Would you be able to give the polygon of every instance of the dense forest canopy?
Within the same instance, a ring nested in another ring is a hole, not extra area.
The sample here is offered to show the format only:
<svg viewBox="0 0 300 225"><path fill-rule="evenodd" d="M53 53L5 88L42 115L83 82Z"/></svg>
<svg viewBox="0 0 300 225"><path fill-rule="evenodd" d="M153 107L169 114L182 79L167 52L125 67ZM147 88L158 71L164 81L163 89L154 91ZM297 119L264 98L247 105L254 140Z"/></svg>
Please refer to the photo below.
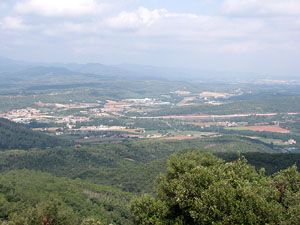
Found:
<svg viewBox="0 0 300 225"><path fill-rule="evenodd" d="M60 146L66 146L70 144L68 140L63 140L59 138L43 134L44 133L32 131L31 129L27 128L23 125L12 122L6 119L0 118L0 150L13 149L21 149L42 148Z"/></svg>
<svg viewBox="0 0 300 225"><path fill-rule="evenodd" d="M135 216L135 211L129 212L129 201L142 193L148 193L147 198L152 201L155 195L160 196L160 191L154 189L155 177L162 173L169 173L171 165L187 175L188 169L203 162L209 161L211 166L205 167L212 178L214 182L221 182L221 179L229 179L226 174L215 177L213 168L214 164L220 167L217 171L225 171L225 165L236 165L232 162L241 162L240 168L249 168L244 171L259 180L260 175L250 166L244 161L237 160L244 156L259 169L266 166L268 174L272 174L295 164L300 165L300 156L296 154L245 152L239 156L236 152L215 152L218 158L203 152L212 151L204 148L213 142L206 142L188 141L184 142L176 141L140 141L123 144L113 144L97 146L88 146L25 151L15 150L0 153L0 166L1 172L0 181L1 197L0 218L4 221L9 221L13 224L21 224L25 221L31 221L30 217L37 218L49 210L53 212L48 214L50 219L54 210L54 217L60 218L65 214L78 224L89 221L101 221L101 224L109 223L116 224L133 224L132 212ZM239 139L227 138L220 139L220 147L229 148ZM192 174L187 183L202 181L199 173L193 181ZM168 169L166 165L170 154L178 152L179 156L171 156ZM196 193L203 191L196 186L190 190ZM246 151L249 147L246 143L239 146ZM28 225L36 225L35 218ZM262 176L267 180L272 181L272 177ZM55 214L55 208L59 209L60 214ZM180 190L189 189L189 186L184 186ZM178 187L181 181L174 181ZM255 143L250 146L255 149ZM225 164L220 158L229 163ZM219 149L216 144L214 148ZM173 190L172 185L169 190Z"/></svg>
<svg viewBox="0 0 300 225"><path fill-rule="evenodd" d="M145 195L133 201L131 208L132 213L135 217L135 223L147 225L151 224L156 225L180 224L184 225L195 224L296 224L299 222L300 208L300 175L297 171L296 166L291 167L276 174L272 177L265 176L263 169L257 172L253 166L248 165L246 160L242 158L230 163L226 163L210 154L188 153L179 157L174 155L168 162L168 166L166 174L160 176L157 180L157 196L153 197L149 195Z"/></svg>
<svg viewBox="0 0 300 225"><path fill-rule="evenodd" d="M16 171L11 171L5 174L0 174L0 224L23 225L40 225L42 216L47 217L51 225L72 225L83 224L88 219L92 219L100 221L105 224L111 223L118 224L131 224L129 211L126 206L132 197L132 194L126 193L112 187L97 185L81 181L80 179L74 180L67 178L58 178L49 174L30 170L18 170ZM1 220L7 221L2 223Z"/></svg>

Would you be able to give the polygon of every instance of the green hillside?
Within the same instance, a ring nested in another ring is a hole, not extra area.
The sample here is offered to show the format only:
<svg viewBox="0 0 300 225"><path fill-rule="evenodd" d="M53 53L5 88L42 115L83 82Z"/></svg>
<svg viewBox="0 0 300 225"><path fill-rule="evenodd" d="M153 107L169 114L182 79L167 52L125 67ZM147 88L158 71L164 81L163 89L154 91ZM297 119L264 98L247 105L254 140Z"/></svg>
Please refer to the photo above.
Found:
<svg viewBox="0 0 300 225"><path fill-rule="evenodd" d="M11 171L0 176L0 218L10 220L14 222L13 224L27 224L25 221L32 220L35 214L36 214L45 207L48 211L52 204L57 204L58 212L55 216L62 218L66 217L64 225L73 225L80 224L86 218L94 218L105 223L124 224L132 224L128 208L126 207L133 195L121 191L114 188L91 184L83 181L79 179L73 180L66 178L58 178L46 173L27 170L20 170L18 171ZM29 224L37 224L33 222Z"/></svg>
<svg viewBox="0 0 300 225"><path fill-rule="evenodd" d="M25 150L33 148L42 148L58 146L65 146L69 144L69 142L65 140L54 137L38 132L33 131L25 126L18 124L2 118L0 118L0 150L15 149L25 149Z"/></svg>
<svg viewBox="0 0 300 225"><path fill-rule="evenodd" d="M153 140L129 142L129 143L74 147L62 147L42 150L20 151L9 151L0 153L0 172L4 173L11 170L27 169L47 172L59 177L68 177L74 179L78 178L99 184L116 187L126 191L138 193L143 192L153 192L153 184L156 176L165 170L166 159L172 154L177 153L183 153L188 151L231 152L233 160L237 157L237 152L254 152L277 153L268 146L233 136L225 136L217 138L182 141L169 141Z"/></svg>
<svg viewBox="0 0 300 225"><path fill-rule="evenodd" d="M280 154L263 144L234 136L224 136L222 137L183 141L166 141L156 140L138 141L126 143L89 146L59 147L41 150L7 150L0 153L0 225L8 223L3 221L13 221L12 225L27 224L32 225L39 224L41 216L48 215L48 218L57 217L63 222L54 224L74 225L92 225L96 223L87 223L83 221L101 221L101 224L133 224L134 220L129 210L129 202L144 193L155 195L155 180L159 175L167 172L167 161L172 154L176 153L180 156L192 151L196 154L203 152L212 152L218 157L230 162L237 160L239 156L238 151L248 159L250 164L254 165L258 168L266 167L268 175L295 164L300 165L300 154Z"/></svg>
<svg viewBox="0 0 300 225"><path fill-rule="evenodd" d="M206 105L208 104L197 105L178 107L178 106L173 108L160 110L148 113L148 116L158 116L177 115L200 114L225 115L229 114L250 113L260 113L275 112L279 113L294 112L299 112L300 108L299 104L294 103L299 102L300 98L299 96L283 96L285 97L269 98L263 98L259 99L228 102L228 103L215 106L216 105Z"/></svg>

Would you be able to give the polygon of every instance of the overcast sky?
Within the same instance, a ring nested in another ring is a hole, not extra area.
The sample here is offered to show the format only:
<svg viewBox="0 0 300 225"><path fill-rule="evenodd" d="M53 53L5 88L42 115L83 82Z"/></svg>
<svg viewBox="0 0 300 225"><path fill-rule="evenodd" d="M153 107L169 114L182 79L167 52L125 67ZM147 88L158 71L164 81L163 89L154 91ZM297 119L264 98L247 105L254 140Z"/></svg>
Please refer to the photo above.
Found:
<svg viewBox="0 0 300 225"><path fill-rule="evenodd" d="M152 65L190 67L202 69L217 70L258 72L269 74L288 74L300 75L300 0L151 0L0 0L0 56L30 61L51 62L97 62L107 64L132 63Z"/></svg>

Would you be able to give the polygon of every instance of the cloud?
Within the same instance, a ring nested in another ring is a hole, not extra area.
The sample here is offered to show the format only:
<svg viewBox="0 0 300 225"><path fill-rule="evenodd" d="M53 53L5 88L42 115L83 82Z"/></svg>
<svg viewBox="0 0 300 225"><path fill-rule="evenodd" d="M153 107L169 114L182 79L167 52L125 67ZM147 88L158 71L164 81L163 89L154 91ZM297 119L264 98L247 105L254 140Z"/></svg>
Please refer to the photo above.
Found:
<svg viewBox="0 0 300 225"><path fill-rule="evenodd" d="M16 17L6 16L8 17L3 18L0 22L0 27L5 30L14 30L25 31L30 29L30 26L25 25L23 22L22 18Z"/></svg>
<svg viewBox="0 0 300 225"><path fill-rule="evenodd" d="M122 12L118 15L107 20L105 25L114 29L117 29L123 32L124 30L129 33L134 31L135 35L135 38L141 37L148 38L154 37L162 39L175 40L183 42L193 41L195 43L201 43L213 42L220 39L239 38L248 38L247 36L261 32L265 25L263 21L252 19L252 20L240 18L235 19L222 16L207 16L188 13L174 13L164 9L149 10L145 8L141 8L137 10L129 12Z"/></svg>
<svg viewBox="0 0 300 225"><path fill-rule="evenodd" d="M121 62L129 60L142 62L155 60L159 63L175 61L188 63L192 60L197 64L200 58L204 60L209 57L218 65L216 57L220 56L220 62L231 57L242 58L241 56L251 55L264 60L277 54L280 56L283 51L298 56L300 48L300 0L204 0L199 2L199 9L192 9L185 3L178 1L171 2L172 6L168 7L168 3L158 4L162 7L154 7L160 1L134 0L0 0L0 8L1 12L0 21L0 48L12 55L27 54L38 46L46 52L50 51L53 55L44 53L45 60L55 60L59 57L64 60L78 58L82 59L87 58L93 61L97 59L109 63ZM179 8L183 3L186 7ZM36 52L35 57L42 53ZM1 8L1 2L5 8Z"/></svg>
<svg viewBox="0 0 300 225"><path fill-rule="evenodd" d="M94 15L103 11L107 7L106 3L96 0L24 0L17 2L14 8L16 12L20 13L29 14L37 14L37 15L53 17L57 16L68 17L72 17L88 15Z"/></svg>
<svg viewBox="0 0 300 225"><path fill-rule="evenodd" d="M167 11L163 9L156 9L151 11L145 8L141 7L137 11L133 12L128 12L124 11L120 13L115 17L109 18L106 22L107 25L113 28L122 29L134 29L138 28L142 26L149 26L151 25L160 19Z"/></svg>
<svg viewBox="0 0 300 225"><path fill-rule="evenodd" d="M254 16L259 15L266 16L266 15L270 16L287 15L289 16L294 15L296 16L300 14L300 0L224 0L221 11L225 14L229 15L250 16Z"/></svg>
<svg viewBox="0 0 300 225"><path fill-rule="evenodd" d="M69 17L47 18L33 19L37 16L23 16L27 23L31 23L36 29L35 34L40 36L40 39L54 38L63 42L71 41L73 39L91 39L98 37L106 40L107 45L115 46L118 41L122 40L122 42L131 47L131 51L135 51L166 50L175 48L179 51L193 51L206 52L213 51L222 52L243 53L257 51L274 46L284 45L285 42L293 43L287 32L280 30L291 28L292 22L280 19L280 23L273 18L272 19L248 17L234 17L227 15L204 15L192 13L175 13L166 9L155 9L151 10L144 7L141 7L135 10L116 12L106 12L105 16L97 14L92 14L96 8L90 10L91 14L87 17L82 17L79 21L77 18ZM66 0L60 5L53 6L54 2L58 2L58 0L47 1L45 0L19 0L15 7L21 7L17 4L30 4L30 10L35 9L37 14L38 7L34 8L33 5L41 7L39 13L50 16L59 15L64 11L72 16L76 14L85 15L86 11L78 11L80 5L84 2L89 6L100 3L100 1L92 0L73 0L74 5L70 8L67 7L69 1ZM10 17L16 20L2 22L2 27L13 27L25 30L26 27L20 17ZM244 0L245 6L238 4L234 6L247 10L250 3L255 5L256 0ZM295 20L293 29L297 30L299 24L299 20ZM47 5L38 4L38 1L48 2ZM231 2L232 5L234 0L226 0L223 4ZM76 44L81 50L80 44ZM274 25L278 26L275 30Z"/></svg>

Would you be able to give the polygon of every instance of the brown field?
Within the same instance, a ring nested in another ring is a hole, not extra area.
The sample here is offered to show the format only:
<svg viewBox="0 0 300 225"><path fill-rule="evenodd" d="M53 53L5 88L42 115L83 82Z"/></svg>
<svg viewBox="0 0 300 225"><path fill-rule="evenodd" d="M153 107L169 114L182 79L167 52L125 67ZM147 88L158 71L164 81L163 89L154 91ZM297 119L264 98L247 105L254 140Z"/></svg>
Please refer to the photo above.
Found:
<svg viewBox="0 0 300 225"><path fill-rule="evenodd" d="M123 111L123 110L131 107L133 105L131 104L122 102L118 102L110 100L106 100L107 103L104 106L104 107L103 111L107 111L114 112Z"/></svg>
<svg viewBox="0 0 300 225"><path fill-rule="evenodd" d="M195 100L196 97L185 97L182 101L177 104L179 106L183 106L192 105L196 103L188 103L190 102L194 100Z"/></svg>
<svg viewBox="0 0 300 225"><path fill-rule="evenodd" d="M280 128L282 127L274 126L249 126L245 127L245 128L255 131L266 131L271 132L286 133L290 133L290 131L286 129Z"/></svg>
<svg viewBox="0 0 300 225"><path fill-rule="evenodd" d="M234 95L229 93L212 92L203 92L198 95L201 95L199 96L203 98L207 97L222 98L226 98Z"/></svg>

